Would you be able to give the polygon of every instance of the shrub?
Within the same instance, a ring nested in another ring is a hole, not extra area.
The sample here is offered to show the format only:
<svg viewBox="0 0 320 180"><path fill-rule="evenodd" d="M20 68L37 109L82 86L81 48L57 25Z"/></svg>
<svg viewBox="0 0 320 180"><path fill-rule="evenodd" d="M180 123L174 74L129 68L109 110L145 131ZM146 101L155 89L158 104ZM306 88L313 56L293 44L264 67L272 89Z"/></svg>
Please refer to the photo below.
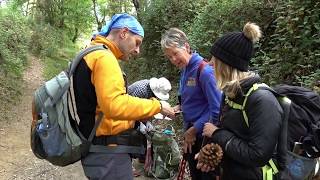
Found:
<svg viewBox="0 0 320 180"><path fill-rule="evenodd" d="M23 70L23 66L27 64L27 56L28 46L30 39L30 35L29 30L26 19L22 16L17 13L13 12L9 12L5 12L0 14L0 48L1 46L0 53L0 66L3 74L7 75L9 74L13 76L21 76L22 70Z"/></svg>
<svg viewBox="0 0 320 180"><path fill-rule="evenodd" d="M16 101L21 93L21 85L23 68L27 63L27 55L28 45L30 38L29 30L26 19L18 13L12 11L8 11L2 8L0 15L0 54L0 103L3 104L12 103ZM3 112L9 106L5 106L1 105L0 112Z"/></svg>
<svg viewBox="0 0 320 180"><path fill-rule="evenodd" d="M31 38L32 40L30 44L31 52L40 57L50 57L54 56L58 49L64 46L66 40L68 39L63 35L66 34L62 31L47 24L38 25L34 25L32 29L32 34Z"/></svg>
<svg viewBox="0 0 320 180"><path fill-rule="evenodd" d="M285 1L279 4L274 13L276 20L270 25L272 30L263 40L261 43L261 51L259 51L258 56L255 60L255 64L263 76L265 81L271 84L282 83L286 83L296 85L300 85L316 89L317 85L319 89L320 71L319 72L320 63L320 21L319 17L320 11L320 2L311 0L300 1L294 0L289 1Z"/></svg>
<svg viewBox="0 0 320 180"><path fill-rule="evenodd" d="M234 0L225 1L209 0L208 5L204 7L199 14L190 25L185 27L190 27L188 31L189 37L192 47L201 53L204 57L210 57L209 51L211 46L216 39L222 35L228 32L237 31L241 31L245 23L249 21L256 23L263 28L272 20L272 4L264 3L263 1L249 0L244 1Z"/></svg>

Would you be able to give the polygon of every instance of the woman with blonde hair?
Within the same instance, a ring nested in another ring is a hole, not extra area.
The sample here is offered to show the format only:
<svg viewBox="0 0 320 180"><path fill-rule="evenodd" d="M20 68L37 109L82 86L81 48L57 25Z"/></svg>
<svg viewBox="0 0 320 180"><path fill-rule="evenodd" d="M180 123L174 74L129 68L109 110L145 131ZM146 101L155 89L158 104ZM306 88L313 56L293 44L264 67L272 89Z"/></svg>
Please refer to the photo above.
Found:
<svg viewBox="0 0 320 180"><path fill-rule="evenodd" d="M247 70L249 63L254 51L254 43L258 41L261 36L260 27L253 23L247 23L244 27L243 32L237 32L229 33L219 38L213 45L211 49L212 58L210 62L214 64L217 82L217 86L223 91L223 100L220 113L220 123L219 127L212 124L206 123L203 131L203 135L211 138L213 142L218 144L222 147L223 153L223 157L221 165L222 169L222 180L247 180L252 179L256 180L263 179L262 167L269 164L268 163L276 151L276 145L281 129L281 123L283 111L275 96L268 90L261 88L254 91L245 97L254 84L261 83L260 77L255 73ZM207 171L213 168L199 162L197 168L203 171ZM245 98L246 100L244 110L247 113L244 115L242 110L234 108L234 104L243 105Z"/></svg>

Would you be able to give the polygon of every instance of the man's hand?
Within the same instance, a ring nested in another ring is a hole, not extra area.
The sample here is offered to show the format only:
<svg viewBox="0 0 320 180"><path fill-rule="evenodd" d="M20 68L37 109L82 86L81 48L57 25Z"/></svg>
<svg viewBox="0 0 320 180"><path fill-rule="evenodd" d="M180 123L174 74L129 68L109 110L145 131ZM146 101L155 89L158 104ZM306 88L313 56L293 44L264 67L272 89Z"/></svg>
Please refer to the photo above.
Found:
<svg viewBox="0 0 320 180"><path fill-rule="evenodd" d="M214 131L216 131L218 129L214 124L210 123L205 123L203 130L203 131L202 135L207 137L211 137Z"/></svg>
<svg viewBox="0 0 320 180"><path fill-rule="evenodd" d="M168 102L164 101L160 101L161 105L161 112L159 112L165 116L167 116L172 119L173 119L175 118L175 114L174 110Z"/></svg>
<svg viewBox="0 0 320 180"><path fill-rule="evenodd" d="M184 153L189 153L187 152L191 153L192 151L192 147L195 143L196 139L196 129L194 127L190 127L184 134L184 140L183 149Z"/></svg>

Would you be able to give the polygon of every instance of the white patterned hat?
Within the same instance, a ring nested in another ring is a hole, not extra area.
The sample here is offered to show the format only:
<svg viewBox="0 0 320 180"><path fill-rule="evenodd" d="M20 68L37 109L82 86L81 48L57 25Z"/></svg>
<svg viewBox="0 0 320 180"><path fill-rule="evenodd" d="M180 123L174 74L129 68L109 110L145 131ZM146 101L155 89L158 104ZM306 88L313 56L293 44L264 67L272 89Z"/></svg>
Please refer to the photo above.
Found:
<svg viewBox="0 0 320 180"><path fill-rule="evenodd" d="M169 99L169 91L172 89L170 81L164 77L160 77L162 78L151 78L150 80L150 84L149 84L152 91L155 95L156 96L161 100L165 100L165 101Z"/></svg>

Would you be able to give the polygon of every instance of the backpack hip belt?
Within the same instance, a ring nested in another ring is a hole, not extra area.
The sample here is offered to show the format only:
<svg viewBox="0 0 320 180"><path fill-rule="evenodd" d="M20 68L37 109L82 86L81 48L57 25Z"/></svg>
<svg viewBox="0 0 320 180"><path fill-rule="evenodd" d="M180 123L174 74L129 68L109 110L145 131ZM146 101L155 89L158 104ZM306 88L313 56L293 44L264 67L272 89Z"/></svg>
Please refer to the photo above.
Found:
<svg viewBox="0 0 320 180"><path fill-rule="evenodd" d="M106 135L95 137L94 137L93 141L92 141L94 145L106 145L115 144L119 145L136 146L140 146L144 144L144 135L133 131L137 131L134 129L130 129L116 135Z"/></svg>
<svg viewBox="0 0 320 180"><path fill-rule="evenodd" d="M128 129L116 135L111 135L94 137L93 142L92 140L93 145L91 145L90 150L90 152L113 153L121 153L140 154L144 154L145 150L144 143L144 135L135 129ZM114 145L112 146L107 146L109 145Z"/></svg>

